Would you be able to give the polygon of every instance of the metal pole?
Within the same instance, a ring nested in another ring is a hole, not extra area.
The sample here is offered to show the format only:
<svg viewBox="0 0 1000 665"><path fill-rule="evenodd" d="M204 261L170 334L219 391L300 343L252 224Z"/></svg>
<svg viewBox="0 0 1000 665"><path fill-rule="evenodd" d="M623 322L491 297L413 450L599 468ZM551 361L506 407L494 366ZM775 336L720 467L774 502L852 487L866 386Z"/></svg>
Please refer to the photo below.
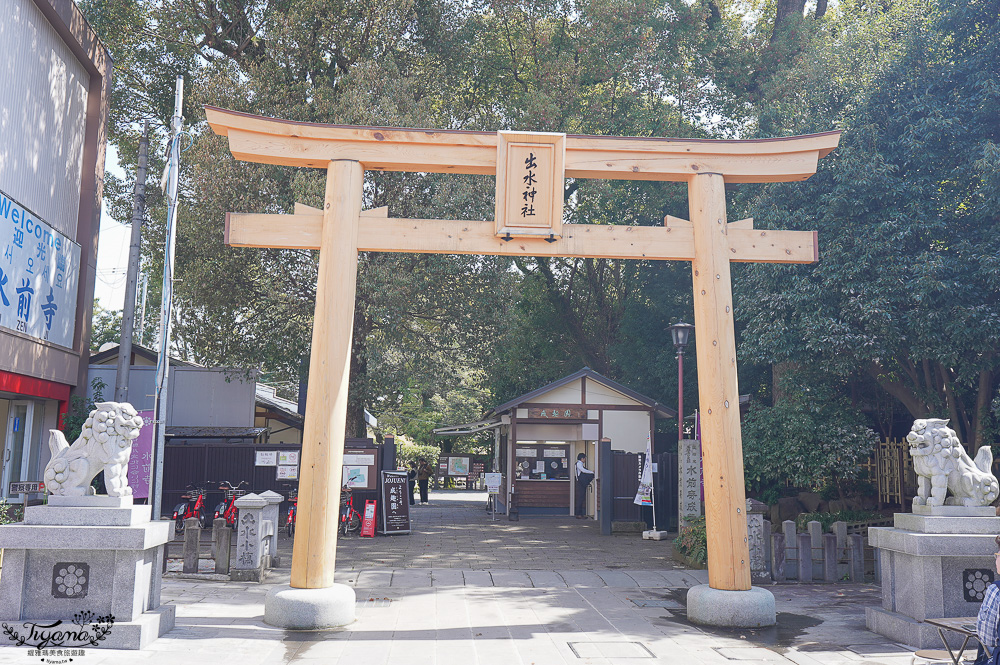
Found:
<svg viewBox="0 0 1000 665"><path fill-rule="evenodd" d="M168 202L167 225L167 237L164 252L164 265L161 295L160 338L156 377L154 408L154 423L156 435L155 472L151 497L153 519L159 519L161 514L163 467L168 393L170 329L172 314L174 255L176 240L177 197L179 174L180 135L182 124L183 77L178 76L176 81L175 98L175 111L171 125L170 155L165 176Z"/></svg>
<svg viewBox="0 0 1000 665"><path fill-rule="evenodd" d="M145 208L145 187L148 156L148 119L144 124L143 132L139 145L139 155L134 194L130 249L126 285L116 376L115 395L115 402L128 402L129 374L135 313L137 279L139 266L141 239L141 230Z"/></svg>
<svg viewBox="0 0 1000 665"><path fill-rule="evenodd" d="M678 353L677 357L678 363L678 384L679 388L678 401L678 442L684 439L683 432L683 347L678 347Z"/></svg>

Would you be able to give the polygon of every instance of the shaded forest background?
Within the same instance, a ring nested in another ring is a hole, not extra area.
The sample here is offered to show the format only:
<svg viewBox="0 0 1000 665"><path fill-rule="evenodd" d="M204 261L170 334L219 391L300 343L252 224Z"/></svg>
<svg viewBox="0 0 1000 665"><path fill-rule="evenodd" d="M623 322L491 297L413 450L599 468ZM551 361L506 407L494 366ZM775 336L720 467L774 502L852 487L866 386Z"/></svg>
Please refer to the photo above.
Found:
<svg viewBox="0 0 1000 665"><path fill-rule="evenodd" d="M307 372L317 261L316 252L228 248L221 239L226 211L289 212L295 202L322 206L324 172L236 162L204 122L203 104L309 122L481 130L513 129L581 134L721 138L764 138L841 129L841 145L806 183L729 186L730 218L753 217L759 227L819 230L821 260L816 266L736 265L733 271L741 392L752 397L743 430L748 482L757 488L785 480L802 485L852 476L879 436L901 436L915 417L947 417L971 450L1000 441L1000 71L1000 0L747 0L81 0L81 7L115 57L115 80L110 135L126 175L106 182L106 200L115 219L130 220L139 129L146 118L158 129L149 172L160 173L176 75L185 76L185 122L191 141L183 155L177 254L176 354L199 363L253 368L291 399ZM667 325L692 320L690 267L681 263L568 259L535 259L365 253L360 257L348 430L360 434L364 406L378 416L381 428L427 443L436 426L472 421L492 406L585 366L669 405L677 401L677 365ZM488 177L367 173L365 206L389 206L391 216L492 219L494 182ZM687 218L686 189L678 183L566 180L566 223L660 225L667 214ZM141 262L151 285L148 311L157 312L166 205L150 182ZM685 365L685 406L698 407L693 347ZM116 328L115 313L98 311L95 336Z"/></svg>

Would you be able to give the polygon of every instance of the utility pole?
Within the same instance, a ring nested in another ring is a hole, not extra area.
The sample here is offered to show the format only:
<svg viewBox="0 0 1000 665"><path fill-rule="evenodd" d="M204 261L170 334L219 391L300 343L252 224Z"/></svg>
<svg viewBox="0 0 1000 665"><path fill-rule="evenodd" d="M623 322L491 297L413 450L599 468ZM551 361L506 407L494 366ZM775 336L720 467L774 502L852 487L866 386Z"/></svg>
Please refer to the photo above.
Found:
<svg viewBox="0 0 1000 665"><path fill-rule="evenodd" d="M171 124L169 159L160 184L166 191L168 203L167 220L167 237L164 249L164 262L161 298L159 349L154 396L154 426L156 430L153 485L151 489L152 518L157 521L161 514L164 450L166 421L168 409L169 354L172 313L173 281L178 194L180 139L182 123L183 77L178 76L176 80L175 99L175 111Z"/></svg>
<svg viewBox="0 0 1000 665"><path fill-rule="evenodd" d="M145 271L141 273L142 288L139 321L138 342L139 346L144 344L144 335L146 320L146 307L147 297L148 275Z"/></svg>
<svg viewBox="0 0 1000 665"><path fill-rule="evenodd" d="M140 256L141 238L141 229L144 217L145 205L145 187L148 156L148 119L144 123L143 133L139 145L139 155L135 186L130 248L118 359L116 375L115 402L129 402L128 392L135 310L137 280Z"/></svg>

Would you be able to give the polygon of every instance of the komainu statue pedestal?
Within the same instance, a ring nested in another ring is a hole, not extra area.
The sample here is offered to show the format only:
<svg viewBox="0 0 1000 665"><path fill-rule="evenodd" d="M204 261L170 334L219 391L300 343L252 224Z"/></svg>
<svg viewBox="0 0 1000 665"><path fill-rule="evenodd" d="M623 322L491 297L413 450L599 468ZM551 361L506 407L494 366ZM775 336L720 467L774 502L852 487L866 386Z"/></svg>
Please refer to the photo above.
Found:
<svg viewBox="0 0 1000 665"><path fill-rule="evenodd" d="M4 633L0 638L6 645L18 644L11 632L28 639L22 647L35 647L42 634L62 631L63 644L50 644L46 648L94 648L141 649L174 627L175 607L159 604L164 548L174 524L166 521L151 522L149 505L133 505L132 497L84 496L50 496L48 505L27 506L23 523L0 526L0 546L3 550L3 573L0 577L0 622Z"/></svg>
<svg viewBox="0 0 1000 665"><path fill-rule="evenodd" d="M895 641L917 648L941 647L941 639L936 628L922 622L926 619L976 616L986 589L996 577L994 557L997 548L995 538L1000 531L1000 520L994 507L940 506L936 507L914 506L915 513L895 513L893 527L874 527L869 529L869 542L878 550L882 589L882 606L866 608L866 620L868 628Z"/></svg>

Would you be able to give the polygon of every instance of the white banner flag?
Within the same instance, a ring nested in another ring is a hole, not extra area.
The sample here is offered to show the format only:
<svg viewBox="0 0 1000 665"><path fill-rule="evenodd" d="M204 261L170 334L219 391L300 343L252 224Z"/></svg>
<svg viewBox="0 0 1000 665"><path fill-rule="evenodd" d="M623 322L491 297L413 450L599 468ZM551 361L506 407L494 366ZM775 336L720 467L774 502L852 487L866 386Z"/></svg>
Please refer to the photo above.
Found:
<svg viewBox="0 0 1000 665"><path fill-rule="evenodd" d="M652 466L652 456L650 435L647 435L647 442L645 459L638 489L634 501L635 505L646 506L652 506L653 475Z"/></svg>

